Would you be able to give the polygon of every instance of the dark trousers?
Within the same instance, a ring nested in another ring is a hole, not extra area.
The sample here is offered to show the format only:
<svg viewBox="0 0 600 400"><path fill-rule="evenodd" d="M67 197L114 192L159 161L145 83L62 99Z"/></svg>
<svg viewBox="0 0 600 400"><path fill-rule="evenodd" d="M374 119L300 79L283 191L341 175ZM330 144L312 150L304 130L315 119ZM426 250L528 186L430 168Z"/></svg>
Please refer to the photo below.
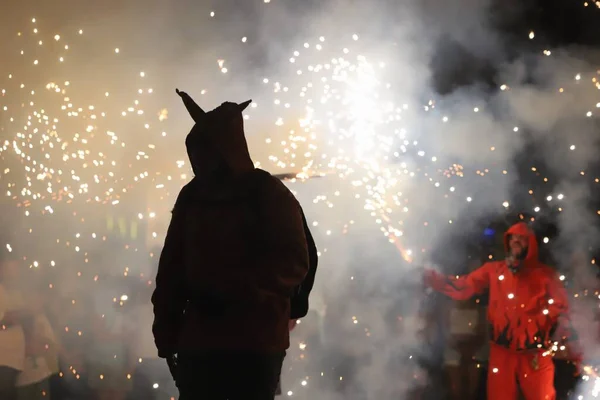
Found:
<svg viewBox="0 0 600 400"><path fill-rule="evenodd" d="M285 352L274 354L266 354L247 352L221 351L212 352L178 354L177 384L180 394L179 400L274 400Z"/></svg>
<svg viewBox="0 0 600 400"><path fill-rule="evenodd" d="M18 370L8 367L0 366L0 399L5 400L17 400L17 393L16 382L19 372Z"/></svg>

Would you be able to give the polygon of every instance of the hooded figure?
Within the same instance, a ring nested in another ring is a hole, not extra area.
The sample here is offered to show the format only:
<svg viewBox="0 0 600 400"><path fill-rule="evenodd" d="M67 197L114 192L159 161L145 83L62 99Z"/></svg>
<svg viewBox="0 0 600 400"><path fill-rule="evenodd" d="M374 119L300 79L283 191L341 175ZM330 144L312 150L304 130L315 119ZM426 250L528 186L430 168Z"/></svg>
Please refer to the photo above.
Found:
<svg viewBox="0 0 600 400"><path fill-rule="evenodd" d="M489 262L464 277L446 277L433 270L426 271L424 276L426 285L456 300L466 300L485 291L489 291L489 302L487 317L490 326L491 344L489 360L488 391L488 400L516 400L519 387L526 400L555 400L554 377L554 365L548 350L552 347L551 336L560 318L568 318L568 306L566 292L554 269L538 261L538 244L533 231L524 222L519 222L508 229L504 237L506 260Z"/></svg>
<svg viewBox="0 0 600 400"><path fill-rule="evenodd" d="M309 265L307 246L300 205L281 181L264 171L254 168L245 138L242 112L250 102L239 104L227 102L206 114L186 93L178 91L195 123L186 140L186 148L195 176L181 191L177 199L159 263L155 290L152 297L155 318L153 332L160 357L170 359L177 353L177 367L174 375L183 400L190 398L239 399L269 399L273 397L285 351L289 346L289 329L290 299L292 292L304 279Z"/></svg>

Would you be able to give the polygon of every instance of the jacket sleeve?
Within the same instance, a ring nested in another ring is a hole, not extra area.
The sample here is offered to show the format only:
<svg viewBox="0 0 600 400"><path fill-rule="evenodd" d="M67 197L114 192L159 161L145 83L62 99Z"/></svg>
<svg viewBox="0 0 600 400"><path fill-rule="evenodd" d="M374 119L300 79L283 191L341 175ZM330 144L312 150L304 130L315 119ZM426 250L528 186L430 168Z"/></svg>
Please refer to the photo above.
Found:
<svg viewBox="0 0 600 400"><path fill-rule="evenodd" d="M542 314L546 313L547 320L550 326L557 326L556 337L567 346L567 352L570 360L576 362L581 362L583 357L583 351L578 334L573 325L570 314L569 298L566 290L555 271L551 271L546 288L548 296L547 305L543 309Z"/></svg>
<svg viewBox="0 0 600 400"><path fill-rule="evenodd" d="M184 193L185 187L180 194L175 205L162 252L160 256L156 281L156 286L151 299L154 312L154 320L152 328L159 357L164 358L175 353L177 340L187 299L185 295L183 255L184 239L184 221L185 217L180 203Z"/></svg>
<svg viewBox="0 0 600 400"><path fill-rule="evenodd" d="M555 272L548 268L543 277L544 284L543 289L539 294L530 298L525 309L527 313L530 317L535 317L542 326L554 325L558 322L568 322L569 316L568 296L564 287Z"/></svg>
<svg viewBox="0 0 600 400"><path fill-rule="evenodd" d="M475 295L482 294L489 286L491 269L490 264L485 264L467 275L459 277L448 276L441 274L434 270L429 269L425 271L424 277L425 285L440 293L441 293L455 300L465 300L469 299Z"/></svg>
<svg viewBox="0 0 600 400"><path fill-rule="evenodd" d="M275 178L271 178L272 185L270 189L265 191L260 212L262 220L262 228L255 260L257 266L260 271L258 275L259 280L258 287L268 293L286 296L291 296L294 288L302 283L309 270L309 259L307 241L305 234L302 213L299 203L285 185Z"/></svg>
<svg viewBox="0 0 600 400"><path fill-rule="evenodd" d="M555 326L557 327L556 335L563 341L571 342L576 348L578 340L577 334L574 330L570 315L568 296L565 288L555 272L553 270L549 275L545 289L546 293L542 304L530 309L538 311L537 319L541 325L550 327Z"/></svg>

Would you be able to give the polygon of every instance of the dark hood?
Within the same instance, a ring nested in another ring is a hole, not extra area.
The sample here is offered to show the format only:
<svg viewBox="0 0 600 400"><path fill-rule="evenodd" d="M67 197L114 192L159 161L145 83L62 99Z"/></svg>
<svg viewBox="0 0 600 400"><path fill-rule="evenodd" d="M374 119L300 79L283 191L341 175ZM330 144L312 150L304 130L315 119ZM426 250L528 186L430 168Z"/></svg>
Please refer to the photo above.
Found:
<svg viewBox="0 0 600 400"><path fill-rule="evenodd" d="M504 246L507 253L509 252L509 239L511 235L516 234L528 237L528 249L527 254L523 262L524 266L530 265L537 264L538 260L538 253L539 253L537 240L533 231L525 222L518 222L512 226L505 232L504 237Z"/></svg>
<svg viewBox="0 0 600 400"><path fill-rule="evenodd" d="M194 164L192 153L196 153L203 157L216 157L222 160L233 175L239 175L254 169L254 164L251 159L245 136L242 111L250 104L250 100L240 104L229 102L225 102L212 111L205 112L184 92L177 90L195 123L192 129L186 138L186 149L196 177L203 174L199 166Z"/></svg>

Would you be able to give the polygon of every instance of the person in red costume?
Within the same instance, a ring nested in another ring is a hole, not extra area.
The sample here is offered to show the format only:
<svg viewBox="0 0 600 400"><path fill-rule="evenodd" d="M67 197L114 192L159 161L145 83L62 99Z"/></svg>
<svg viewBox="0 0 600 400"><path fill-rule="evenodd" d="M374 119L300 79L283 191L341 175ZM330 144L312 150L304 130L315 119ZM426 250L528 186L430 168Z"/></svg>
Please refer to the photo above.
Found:
<svg viewBox="0 0 600 400"><path fill-rule="evenodd" d="M519 222L508 229L504 237L506 260L488 262L468 275L461 277L447 277L433 270L426 270L424 278L427 286L456 300L465 300L489 290L489 304L487 312L491 338L487 392L489 400L516 400L520 390L526 400L555 400L554 375L554 366L551 354L551 336L560 319L567 318L568 304L566 292L554 269L538 261L538 245L535 235L525 222Z"/></svg>

